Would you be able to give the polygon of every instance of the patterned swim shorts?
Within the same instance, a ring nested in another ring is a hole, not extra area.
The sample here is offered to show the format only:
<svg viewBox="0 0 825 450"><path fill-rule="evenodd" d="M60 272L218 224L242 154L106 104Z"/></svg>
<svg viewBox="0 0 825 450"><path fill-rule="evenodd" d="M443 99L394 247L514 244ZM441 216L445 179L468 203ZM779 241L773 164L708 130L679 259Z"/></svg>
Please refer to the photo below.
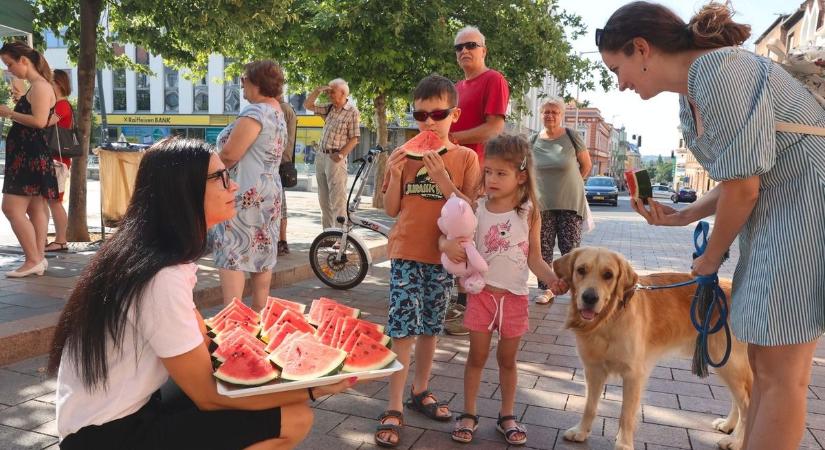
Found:
<svg viewBox="0 0 825 450"><path fill-rule="evenodd" d="M387 326L384 333L393 338L423 335L434 336L442 332L447 303L453 287L454 279L440 264L430 264L407 260L393 259L391 262L389 308Z"/></svg>

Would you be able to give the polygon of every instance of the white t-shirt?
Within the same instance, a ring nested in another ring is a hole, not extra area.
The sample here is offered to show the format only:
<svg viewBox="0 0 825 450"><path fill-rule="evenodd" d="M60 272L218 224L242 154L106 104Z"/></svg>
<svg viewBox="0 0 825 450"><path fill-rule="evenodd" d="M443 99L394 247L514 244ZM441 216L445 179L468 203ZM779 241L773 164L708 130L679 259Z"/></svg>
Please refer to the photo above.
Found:
<svg viewBox="0 0 825 450"><path fill-rule="evenodd" d="M58 370L56 401L58 433L61 439L89 425L100 425L134 413L147 403L151 395L167 380L169 375L161 359L181 355L193 349L204 342L194 310L193 289L196 283L197 266L193 264L182 264L164 268L156 274L148 284L140 300L140 316L135 320L133 308L129 313L120 353L115 351L109 338L107 344L108 385L105 391L101 386L90 393L84 386L72 359L65 350Z"/></svg>
<svg viewBox="0 0 825 450"><path fill-rule="evenodd" d="M527 295L529 291L528 285L529 269L528 265L529 245L529 217L532 206L529 200L522 205L523 212L519 213L513 210L502 213L492 213L486 207L487 197L482 197L477 200L478 204L476 211L478 223L476 234L476 247L488 264L489 269L485 275L485 281L488 285L507 290L516 295Z"/></svg>

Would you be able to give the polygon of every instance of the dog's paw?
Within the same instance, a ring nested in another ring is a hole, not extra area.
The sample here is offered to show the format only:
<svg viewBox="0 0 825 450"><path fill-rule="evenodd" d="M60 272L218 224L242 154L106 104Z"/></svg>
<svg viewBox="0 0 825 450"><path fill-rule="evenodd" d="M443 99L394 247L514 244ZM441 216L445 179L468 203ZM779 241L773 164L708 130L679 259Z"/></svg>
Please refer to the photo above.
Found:
<svg viewBox="0 0 825 450"><path fill-rule="evenodd" d="M582 442L586 440L589 435L589 431L585 431L581 430L579 424L565 431L564 435L564 439L569 441L578 442Z"/></svg>
<svg viewBox="0 0 825 450"><path fill-rule="evenodd" d="M736 424L731 422L726 418L719 418L712 421L712 425L715 430L728 434L730 434L734 429Z"/></svg>
<svg viewBox="0 0 825 450"><path fill-rule="evenodd" d="M743 444L741 439L737 437L733 436L727 436L719 440L717 444L720 449L731 450L741 450Z"/></svg>

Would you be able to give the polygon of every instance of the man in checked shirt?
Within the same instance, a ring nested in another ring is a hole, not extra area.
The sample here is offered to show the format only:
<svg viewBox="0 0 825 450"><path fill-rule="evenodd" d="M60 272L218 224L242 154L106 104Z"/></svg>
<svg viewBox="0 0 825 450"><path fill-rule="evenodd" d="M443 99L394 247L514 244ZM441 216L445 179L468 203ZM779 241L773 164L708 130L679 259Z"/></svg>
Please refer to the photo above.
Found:
<svg viewBox="0 0 825 450"><path fill-rule="evenodd" d="M304 104L305 109L321 116L325 121L320 144L316 151L315 163L319 202L321 207L323 228L329 228L336 225L336 217L346 217L347 156L357 145L360 134L359 126L360 114L357 108L348 100L349 90L347 82L339 78L331 81L325 86L318 86L309 95ZM317 97L322 93L326 93L331 103L317 103Z"/></svg>

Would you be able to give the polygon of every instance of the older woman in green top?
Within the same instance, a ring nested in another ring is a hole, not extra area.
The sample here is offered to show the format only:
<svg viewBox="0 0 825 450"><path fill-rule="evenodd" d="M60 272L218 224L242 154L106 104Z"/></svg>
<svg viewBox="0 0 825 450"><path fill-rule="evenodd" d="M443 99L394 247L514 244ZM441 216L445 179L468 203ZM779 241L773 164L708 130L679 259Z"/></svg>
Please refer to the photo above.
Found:
<svg viewBox="0 0 825 450"><path fill-rule="evenodd" d="M586 201L584 192L583 181L589 174L592 164L586 147L577 133L562 126L565 109L565 103L560 98L552 98L543 104L541 109L543 122L545 128L531 137L532 148L537 176L537 183L541 206L541 249L543 258L548 264L552 264L554 248L557 241L560 252L564 255L580 245L583 221L586 213ZM540 304L549 304L553 299L553 293L539 280L539 289L544 291L534 300Z"/></svg>

